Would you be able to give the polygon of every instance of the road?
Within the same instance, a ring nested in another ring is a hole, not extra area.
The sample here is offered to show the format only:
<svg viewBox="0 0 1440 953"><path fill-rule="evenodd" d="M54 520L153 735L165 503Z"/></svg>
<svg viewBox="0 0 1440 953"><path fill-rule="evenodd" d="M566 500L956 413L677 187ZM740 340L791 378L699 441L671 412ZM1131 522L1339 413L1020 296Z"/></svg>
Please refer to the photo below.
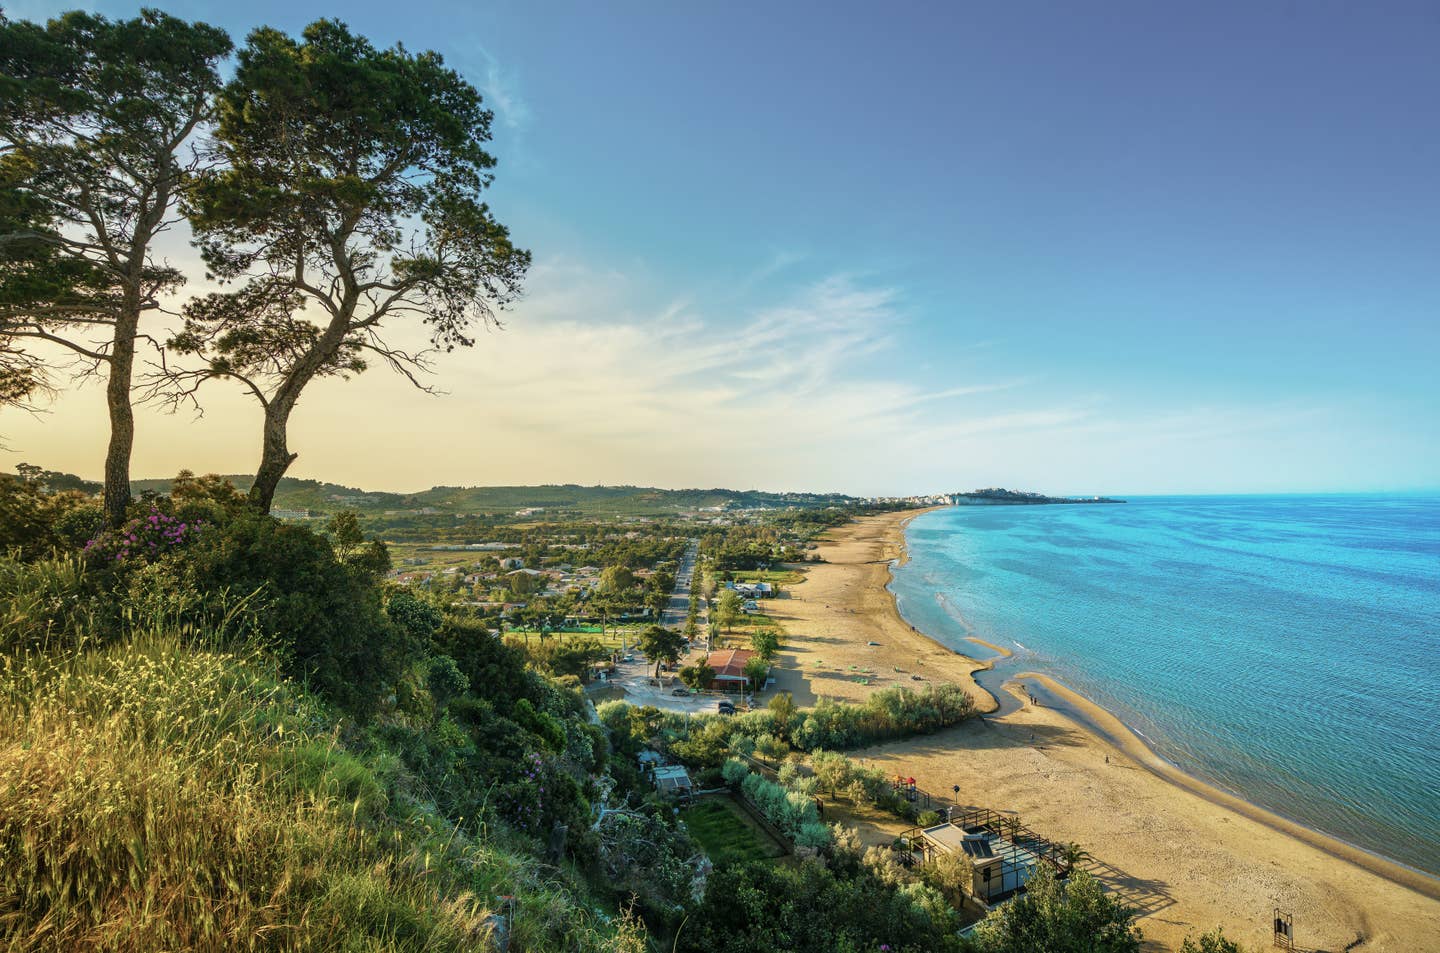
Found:
<svg viewBox="0 0 1440 953"><path fill-rule="evenodd" d="M698 555L699 539L690 539L680 560L676 572L675 586L667 606L661 613L660 625L670 628L682 629L688 616L691 588Z"/></svg>
<svg viewBox="0 0 1440 953"><path fill-rule="evenodd" d="M654 663L645 659L638 651L633 651L630 662L621 661L616 667L616 672L609 683L624 690L627 702L634 705L651 705L666 710L696 713L714 713L718 702L732 697L710 694L675 695L673 691L681 685L674 676L667 674L657 684L653 684ZM675 587L667 604L660 617L660 625L682 631L689 613L690 594L698 557L699 539L690 539L677 567ZM704 656L703 639L699 639L681 663L692 664Z"/></svg>

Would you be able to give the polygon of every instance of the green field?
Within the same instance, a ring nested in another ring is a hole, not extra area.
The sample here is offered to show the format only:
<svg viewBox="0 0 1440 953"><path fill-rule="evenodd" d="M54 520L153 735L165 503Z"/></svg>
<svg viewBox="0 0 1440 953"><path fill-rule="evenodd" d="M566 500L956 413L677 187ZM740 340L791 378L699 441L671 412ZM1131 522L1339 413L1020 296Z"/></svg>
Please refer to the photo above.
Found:
<svg viewBox="0 0 1440 953"><path fill-rule="evenodd" d="M703 848L714 864L733 863L779 858L786 853L785 847L758 826L730 797L709 797L683 812L681 816L690 834Z"/></svg>

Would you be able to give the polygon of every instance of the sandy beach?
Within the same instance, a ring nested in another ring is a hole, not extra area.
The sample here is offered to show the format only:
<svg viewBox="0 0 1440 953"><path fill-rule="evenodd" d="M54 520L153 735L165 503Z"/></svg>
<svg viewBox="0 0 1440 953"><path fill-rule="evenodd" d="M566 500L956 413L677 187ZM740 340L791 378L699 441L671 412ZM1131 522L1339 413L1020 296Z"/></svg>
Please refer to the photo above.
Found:
<svg viewBox="0 0 1440 953"><path fill-rule="evenodd" d="M1277 907L1294 915L1296 949L1340 951L1364 936L1356 950L1419 953L1440 950L1440 883L1268 814L1184 775L1159 759L1112 716L1040 674L1026 673L1007 686L1012 698L1000 715L995 700L971 678L985 663L952 652L903 621L887 588L890 561L904 556L903 525L914 512L865 518L827 534L819 550L826 562L805 567L807 578L766 609L788 632L779 684L806 706L821 698L857 700L880 687L945 680L966 686L987 716L949 731L853 753L857 757L915 778L923 789L946 793L959 784L959 804L1018 813L1030 827L1058 842L1076 841L1093 856L1087 867L1138 910L1148 949L1175 950L1186 935L1223 925L1228 935L1259 948L1270 948L1270 923Z"/></svg>

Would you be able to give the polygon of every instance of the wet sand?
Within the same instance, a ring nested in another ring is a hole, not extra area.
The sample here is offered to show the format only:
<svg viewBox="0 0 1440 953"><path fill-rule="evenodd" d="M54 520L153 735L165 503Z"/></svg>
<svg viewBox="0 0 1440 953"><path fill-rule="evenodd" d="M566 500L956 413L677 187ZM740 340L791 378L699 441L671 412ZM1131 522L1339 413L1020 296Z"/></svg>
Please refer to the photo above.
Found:
<svg viewBox="0 0 1440 953"><path fill-rule="evenodd" d="M1176 949L1184 936L1223 925L1228 936L1258 947L1268 947L1275 908L1294 914L1297 949L1337 951L1364 935L1356 951L1440 952L1440 882L1293 824L1189 777L1157 757L1113 716L1039 673L1025 673L1006 683L1002 705L974 682L973 674L990 667L935 643L902 620L887 589L890 560L903 558L903 525L914 513L868 517L828 534L819 551L827 562L806 567L806 579L766 608L788 631L779 684L805 706L822 697L857 701L879 686L921 684L911 676L959 683L971 691L986 716L949 731L853 753L857 757L916 778L923 789L942 793L959 784L958 804L1019 813L1028 825L1057 842L1076 841L1094 856L1086 866L1139 911L1149 950Z"/></svg>

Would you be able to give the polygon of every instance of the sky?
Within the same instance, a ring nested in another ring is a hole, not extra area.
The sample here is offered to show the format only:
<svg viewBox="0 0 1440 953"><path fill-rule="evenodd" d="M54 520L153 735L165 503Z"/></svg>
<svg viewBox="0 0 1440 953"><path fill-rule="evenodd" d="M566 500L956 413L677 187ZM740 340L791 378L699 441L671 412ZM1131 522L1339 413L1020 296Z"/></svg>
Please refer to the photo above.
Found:
<svg viewBox="0 0 1440 953"><path fill-rule="evenodd" d="M414 490L437 484L607 483L907 494L997 486L1080 494L1379 491L1440 489L1440 57L1440 7L1431 2L1001 3L386 3L167 2L164 10L244 34L261 23L296 32L315 17L336 16L380 45L437 50L480 89L495 114L493 210L534 257L524 299L471 348L438 360L432 397L381 369L311 387L291 420L292 474L377 489ZM223 382L204 393L205 416L141 411L134 475L253 471L259 450L259 411ZM37 414L0 414L0 466L23 461L96 477L105 449L102 389L68 390ZM23 1L6 5L11 18L44 18L73 5ZM179 239L166 251L204 287L197 256ZM92 9L129 17L139 5L100 3Z"/></svg>

